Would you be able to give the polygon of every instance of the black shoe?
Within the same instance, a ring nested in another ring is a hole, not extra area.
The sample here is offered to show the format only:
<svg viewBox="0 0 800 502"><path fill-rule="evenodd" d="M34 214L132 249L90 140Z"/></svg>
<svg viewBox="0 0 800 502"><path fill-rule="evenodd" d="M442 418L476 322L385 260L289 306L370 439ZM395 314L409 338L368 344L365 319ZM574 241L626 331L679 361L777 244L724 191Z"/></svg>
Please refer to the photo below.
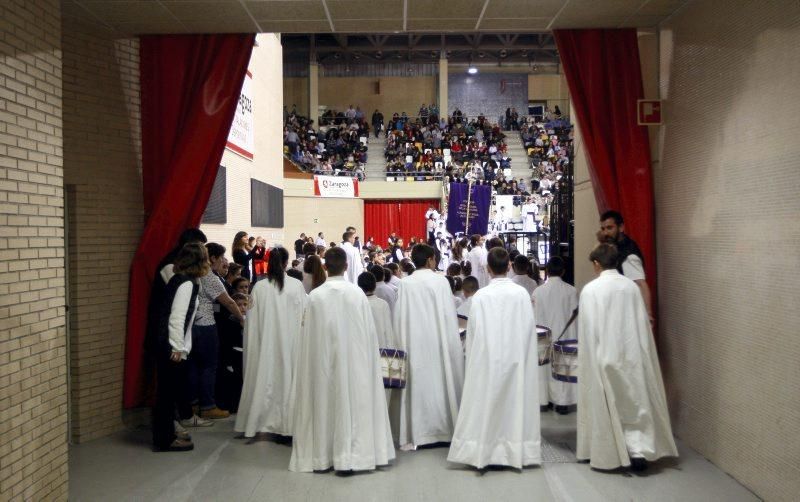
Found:
<svg viewBox="0 0 800 502"><path fill-rule="evenodd" d="M549 405L540 405L540 412L542 413L546 412L550 409Z"/></svg>
<svg viewBox="0 0 800 502"><path fill-rule="evenodd" d="M570 411L569 406L556 405L554 408L556 413L560 414L561 415L566 415L570 413Z"/></svg>
<svg viewBox="0 0 800 502"><path fill-rule="evenodd" d="M642 472L648 469L648 462L645 458L637 457L633 457L630 459L631 463L630 469L634 472Z"/></svg>
<svg viewBox="0 0 800 502"><path fill-rule="evenodd" d="M173 452L188 451L193 450L194 446L192 442L184 439L177 438L169 446L163 447L154 447L152 451L159 452Z"/></svg>

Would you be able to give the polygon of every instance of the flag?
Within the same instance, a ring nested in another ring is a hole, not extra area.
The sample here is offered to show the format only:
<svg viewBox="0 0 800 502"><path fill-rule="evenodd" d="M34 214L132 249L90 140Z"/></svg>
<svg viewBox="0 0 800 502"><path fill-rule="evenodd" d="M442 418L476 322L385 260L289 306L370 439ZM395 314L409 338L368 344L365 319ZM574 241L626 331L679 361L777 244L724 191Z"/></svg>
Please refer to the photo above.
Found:
<svg viewBox="0 0 800 502"><path fill-rule="evenodd" d="M473 185L471 189L470 208L469 229L465 232L468 196L470 189L468 183L450 183L450 193L448 203L447 230L452 234L460 233L485 235L488 231L488 223L491 198L491 187L487 185Z"/></svg>

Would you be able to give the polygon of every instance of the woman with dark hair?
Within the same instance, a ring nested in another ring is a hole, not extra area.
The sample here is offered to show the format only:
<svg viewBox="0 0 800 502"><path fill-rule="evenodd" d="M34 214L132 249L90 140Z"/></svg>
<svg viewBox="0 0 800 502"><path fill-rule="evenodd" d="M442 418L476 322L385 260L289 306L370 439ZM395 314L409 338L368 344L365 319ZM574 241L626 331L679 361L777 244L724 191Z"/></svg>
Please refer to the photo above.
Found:
<svg viewBox="0 0 800 502"><path fill-rule="evenodd" d="M241 276L251 280L251 261L253 257L253 250L249 246L249 240L247 232L240 231L235 234L232 246L232 255L234 262L242 266Z"/></svg>
<svg viewBox="0 0 800 502"><path fill-rule="evenodd" d="M267 277L254 285L251 295L251 308L247 316L244 341L244 382L234 430L244 433L245 437L253 437L256 433L265 432L284 437L290 436L290 414L294 343L300 333L303 314L308 299L301 282L285 274L290 254L284 247L270 249Z"/></svg>
<svg viewBox="0 0 800 502"><path fill-rule="evenodd" d="M189 242L173 258L172 276L164 289L158 317L158 330L155 337L153 349L157 373L156 400L152 415L153 451L186 451L194 449L191 437L182 429L176 434L175 419L175 411L177 407L180 416L191 416L192 412L186 391L186 360L192 348L192 327L199 302L199 278L207 274L210 269L206 248L199 242Z"/></svg>
<svg viewBox="0 0 800 502"><path fill-rule="evenodd" d="M307 294L324 283L327 277L320 257L316 255L311 255L306 258L303 263L303 279L302 283Z"/></svg>

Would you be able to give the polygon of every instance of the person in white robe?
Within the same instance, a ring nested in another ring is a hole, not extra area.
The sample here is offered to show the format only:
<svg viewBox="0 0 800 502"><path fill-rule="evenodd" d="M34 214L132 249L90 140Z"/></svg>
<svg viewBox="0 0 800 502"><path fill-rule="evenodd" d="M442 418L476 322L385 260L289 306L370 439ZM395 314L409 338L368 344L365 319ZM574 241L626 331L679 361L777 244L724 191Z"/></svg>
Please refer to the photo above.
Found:
<svg viewBox="0 0 800 502"><path fill-rule="evenodd" d="M241 399L234 427L236 431L243 432L245 437L252 437L261 431L284 436L291 436L291 393L294 364L294 348L301 329L302 318L307 299L302 283L284 274L290 254L283 248L273 248L270 253L268 273L265 280L259 280L253 287L251 294L251 307L246 319L244 333L243 359L244 375Z"/></svg>
<svg viewBox="0 0 800 502"><path fill-rule="evenodd" d="M565 266L562 258L557 256L550 259L547 265L548 280L534 291L531 298L537 323L550 329L553 343L560 335L562 340L578 340L577 325L575 321L564 331L573 313L578 306L578 297L576 289L571 285L563 281L562 277L565 272ZM577 384L554 379L549 369L545 380L548 384L549 401L553 404L556 412L560 414L568 414L577 403Z"/></svg>
<svg viewBox="0 0 800 502"><path fill-rule="evenodd" d="M538 227L536 216L538 213L538 206L531 197L529 198L526 204L522 205L521 212L523 219L523 232L536 232Z"/></svg>
<svg viewBox="0 0 800 502"><path fill-rule="evenodd" d="M391 272L381 266L375 265L371 268L371 273L375 276L376 284L374 295L386 302L392 314L393 314L397 298L397 291L389 285L386 279L391 276Z"/></svg>
<svg viewBox="0 0 800 502"><path fill-rule="evenodd" d="M293 445L289 469L296 472L309 472L322 470L351 471L371 470L380 465L386 465L395 457L381 372L378 337L368 300L358 287L346 281L343 276L347 267L347 255L342 248L330 248L325 255L325 267L328 273L328 280L310 293L298 346L294 384Z"/></svg>
<svg viewBox="0 0 800 502"><path fill-rule="evenodd" d="M347 269L345 273L345 279L353 284L356 284L358 276L364 271L364 263L360 251L353 244L355 237L355 232L351 231L347 231L343 235L342 249L346 252L347 258Z"/></svg>
<svg viewBox="0 0 800 502"><path fill-rule="evenodd" d="M577 459L590 461L591 466L598 469L612 469L629 466L634 470L645 470L648 462L664 457L678 455L672 433L663 383L647 309L638 286L616 270L618 252L613 244L598 244L589 256L599 276L584 287L579 298L579 331L581 339L578 355L578 374Z"/></svg>
<svg viewBox="0 0 800 502"><path fill-rule="evenodd" d="M436 266L434 248L425 244L417 244L412 251L412 260L417 269L413 274L401 280L393 322L395 332L400 338L401 348L407 352L407 383L401 397L400 426L400 445L403 450L413 449L417 446L451 440L458 412L463 382L464 355L460 340L453 298L448 281L433 271Z"/></svg>
<svg viewBox="0 0 800 502"><path fill-rule="evenodd" d="M536 277L534 276L533 267L527 256L519 254L521 255L516 256L513 262L513 270L514 274L511 280L515 283L525 288L528 293L529 297L539 285Z"/></svg>
<svg viewBox="0 0 800 502"><path fill-rule="evenodd" d="M490 464L518 468L541 463L540 424L538 398L538 351L535 330L536 324L528 292L505 277L509 267L509 254L504 248L492 248L488 254L488 269L492 279L489 285L479 290L472 299L468 322L466 344L466 368L462 402L448 456L448 461L471 465L481 469Z"/></svg>
<svg viewBox="0 0 800 502"><path fill-rule="evenodd" d="M484 238L477 234L470 236L472 248L467 255L467 260L471 266L471 274L477 278L479 283L479 287L483 287L487 285L489 281L488 273L486 270L486 263L487 251L484 246Z"/></svg>

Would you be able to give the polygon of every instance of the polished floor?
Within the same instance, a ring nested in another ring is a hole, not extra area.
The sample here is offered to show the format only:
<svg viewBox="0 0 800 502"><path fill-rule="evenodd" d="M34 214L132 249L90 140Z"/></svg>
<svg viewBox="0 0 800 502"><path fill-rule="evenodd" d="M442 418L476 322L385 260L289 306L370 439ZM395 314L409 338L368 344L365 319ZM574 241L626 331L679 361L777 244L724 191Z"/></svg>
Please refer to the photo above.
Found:
<svg viewBox="0 0 800 502"><path fill-rule="evenodd" d="M235 439L232 419L219 421L211 428L191 430L196 446L194 451L186 453L152 453L149 448L149 431L144 429L122 433L70 448L69 477L71 501L282 501L505 501L755 501L757 497L697 453L679 443L680 459L659 461L644 475L633 475L627 472L598 472L574 461L575 415L561 416L548 412L542 414L543 466L520 471L508 470L483 472L447 463L447 448L424 449L414 452L399 452L393 465L373 472L344 477L332 473L298 474L287 471L291 448L271 442Z"/></svg>

